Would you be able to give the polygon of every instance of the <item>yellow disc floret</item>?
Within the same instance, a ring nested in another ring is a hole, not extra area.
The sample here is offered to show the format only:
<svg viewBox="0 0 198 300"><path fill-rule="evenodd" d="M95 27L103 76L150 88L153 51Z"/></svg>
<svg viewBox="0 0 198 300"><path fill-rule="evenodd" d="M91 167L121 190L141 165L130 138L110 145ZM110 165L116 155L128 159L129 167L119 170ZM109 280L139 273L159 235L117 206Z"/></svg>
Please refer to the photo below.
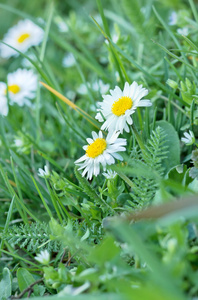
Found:
<svg viewBox="0 0 198 300"><path fill-rule="evenodd" d="M94 158L102 154L106 148L107 147L107 143L106 140L101 138L97 138L94 142L87 147L86 153L88 157L93 158Z"/></svg>
<svg viewBox="0 0 198 300"><path fill-rule="evenodd" d="M23 34L17 39L18 43L23 43L26 39L30 37L30 34L29 33L25 33Z"/></svg>
<svg viewBox="0 0 198 300"><path fill-rule="evenodd" d="M13 85L9 85L8 87L8 91L13 93L16 94L20 91L20 87L18 85L14 84Z"/></svg>
<svg viewBox="0 0 198 300"><path fill-rule="evenodd" d="M126 110L131 109L131 108L133 104L133 102L131 98L127 96L122 96L122 97L115 101L114 102L111 108L112 113L116 115L116 116L120 116L125 114Z"/></svg>

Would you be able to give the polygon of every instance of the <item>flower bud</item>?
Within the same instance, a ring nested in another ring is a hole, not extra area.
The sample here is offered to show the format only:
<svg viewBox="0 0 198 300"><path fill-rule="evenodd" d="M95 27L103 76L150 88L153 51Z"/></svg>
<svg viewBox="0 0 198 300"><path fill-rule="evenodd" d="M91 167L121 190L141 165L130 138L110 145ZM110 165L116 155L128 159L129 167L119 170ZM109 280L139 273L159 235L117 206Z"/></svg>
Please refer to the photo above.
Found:
<svg viewBox="0 0 198 300"><path fill-rule="evenodd" d="M172 88L175 89L177 89L178 85L179 84L175 81L170 79L168 79L166 83Z"/></svg>

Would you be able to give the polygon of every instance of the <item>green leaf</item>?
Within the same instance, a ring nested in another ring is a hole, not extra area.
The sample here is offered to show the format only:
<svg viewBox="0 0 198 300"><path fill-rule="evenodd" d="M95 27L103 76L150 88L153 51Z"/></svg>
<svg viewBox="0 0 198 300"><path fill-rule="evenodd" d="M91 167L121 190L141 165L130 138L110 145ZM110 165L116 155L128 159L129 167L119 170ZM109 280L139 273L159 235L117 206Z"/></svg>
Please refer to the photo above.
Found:
<svg viewBox="0 0 198 300"><path fill-rule="evenodd" d="M93 250L90 255L90 260L94 262L96 262L100 265L104 265L105 263L110 261L116 256L119 254L120 250L115 244L115 241L113 237L109 236L99 245L94 249Z"/></svg>
<svg viewBox="0 0 198 300"><path fill-rule="evenodd" d="M19 288L21 292L31 285L33 283L36 281L33 276L32 276L30 272L29 272L24 268L19 268L17 271L17 276ZM40 294L40 288L36 284L33 288L35 296L39 296ZM27 295L26 293L25 295Z"/></svg>
<svg viewBox="0 0 198 300"><path fill-rule="evenodd" d="M167 172L173 167L179 164L180 162L180 143L178 135L176 131L173 126L169 123L163 120L161 121L156 122L156 127L159 126L163 129L166 136L164 145L168 147L167 149L168 153L167 154L167 159L163 160L162 163L163 167L165 168L165 172Z"/></svg>
<svg viewBox="0 0 198 300"><path fill-rule="evenodd" d="M12 276L8 268L5 267L3 270L3 278L0 283L0 300L6 299L11 296L12 288Z"/></svg>

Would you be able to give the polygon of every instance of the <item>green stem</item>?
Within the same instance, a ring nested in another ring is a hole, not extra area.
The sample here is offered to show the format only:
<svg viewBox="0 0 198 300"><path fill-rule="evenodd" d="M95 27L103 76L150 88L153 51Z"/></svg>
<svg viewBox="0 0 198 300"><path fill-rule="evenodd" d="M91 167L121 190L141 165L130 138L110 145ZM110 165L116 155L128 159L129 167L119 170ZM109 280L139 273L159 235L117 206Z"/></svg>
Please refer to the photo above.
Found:
<svg viewBox="0 0 198 300"><path fill-rule="evenodd" d="M146 149L143 142L141 137L138 132L134 124L132 124L132 129L136 139L142 152L145 152Z"/></svg>

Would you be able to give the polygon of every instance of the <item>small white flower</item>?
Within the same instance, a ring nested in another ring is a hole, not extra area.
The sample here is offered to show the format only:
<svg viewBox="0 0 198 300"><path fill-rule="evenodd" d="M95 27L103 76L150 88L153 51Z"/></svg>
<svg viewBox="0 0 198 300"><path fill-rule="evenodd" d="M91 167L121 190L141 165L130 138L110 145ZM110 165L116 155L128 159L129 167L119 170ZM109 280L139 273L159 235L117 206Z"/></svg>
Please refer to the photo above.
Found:
<svg viewBox="0 0 198 300"><path fill-rule="evenodd" d="M106 165L111 165L115 163L115 159L123 160L122 156L116 152L126 151L125 147L126 145L126 139L118 138L119 132L109 132L106 138L103 138L102 130L98 132L100 133L92 132L93 139L89 138L88 137L87 141L89 145L85 145L83 148L87 153L74 163L80 166L79 170L84 169L82 176L85 176L87 173L87 177L90 181L93 175L97 176L100 172L100 165L102 165L103 169L106 170Z"/></svg>
<svg viewBox="0 0 198 300"><path fill-rule="evenodd" d="M15 48L21 52L23 53L27 51L31 46L35 46L39 44L42 40L44 35L44 31L40 27L36 25L31 21L27 19L23 20L20 20L17 25L16 25L8 30L7 34L4 36L3 41L4 42L9 45ZM20 54L14 50L3 44L1 45L0 46L0 56L4 58L8 58L12 56L17 56Z"/></svg>
<svg viewBox="0 0 198 300"><path fill-rule="evenodd" d="M168 24L172 26L175 25L176 25L177 21L177 13L174 11L173 11L170 16L169 19L169 20Z"/></svg>
<svg viewBox="0 0 198 300"><path fill-rule="evenodd" d="M84 84L82 84L78 87L77 92L84 95L87 94L88 90L87 91L87 86Z"/></svg>
<svg viewBox="0 0 198 300"><path fill-rule="evenodd" d="M28 99L32 99L35 98L37 86L37 77L32 70L20 69L12 73L9 73L7 77L7 87L6 84L2 82L0 84L0 94L2 94L6 95L8 90L9 100L10 98L10 104L12 104L16 103L20 106L26 105L30 105L30 103Z"/></svg>
<svg viewBox="0 0 198 300"><path fill-rule="evenodd" d="M117 43L119 39L119 35L116 33L115 32L112 36L112 39L113 43L117 44L115 43Z"/></svg>
<svg viewBox="0 0 198 300"><path fill-rule="evenodd" d="M184 28L178 28L177 31L178 34L186 36L188 35L189 31L187 27L182 27Z"/></svg>
<svg viewBox="0 0 198 300"><path fill-rule="evenodd" d="M56 16L54 19L55 22L57 26L59 31L63 33L67 32L69 31L69 27L68 26L60 17L61 16Z"/></svg>
<svg viewBox="0 0 198 300"><path fill-rule="evenodd" d="M74 55L72 53L68 53L70 54L65 55L63 59L63 65L66 69L67 68L74 66L76 62Z"/></svg>
<svg viewBox="0 0 198 300"><path fill-rule="evenodd" d="M35 260L39 261L41 264L48 265L50 260L50 253L46 250L42 251L41 250L40 254L37 254L37 257L36 255Z"/></svg>
<svg viewBox="0 0 198 300"><path fill-rule="evenodd" d="M109 84L104 84L102 80L100 78L99 81L95 81L92 85L92 89L95 91L99 91L101 94L105 93L109 90L110 86Z"/></svg>
<svg viewBox="0 0 198 300"><path fill-rule="evenodd" d="M187 145L191 145L194 144L195 140L194 134L193 132L189 130L189 133L185 132L184 135L186 137L182 137L181 140L183 142Z"/></svg>
<svg viewBox="0 0 198 300"><path fill-rule="evenodd" d="M38 176L43 177L49 176L50 174L50 172L47 166L45 164L44 169L44 170L40 168L38 170Z"/></svg>
<svg viewBox="0 0 198 300"><path fill-rule="evenodd" d="M134 81L130 86L128 82L126 82L123 91L117 86L116 86L114 90L110 90L110 95L103 95L103 102L99 102L98 104L100 108L96 110L99 111L98 112L95 118L100 122L104 121L103 117L104 115L105 121L101 127L101 131L107 129L110 131L120 131L122 134L124 130L129 133L129 126L127 125L132 125L133 121L131 116L135 111L139 107L145 107L153 105L149 100L140 100L148 94L148 90L139 85Z"/></svg>
<svg viewBox="0 0 198 300"><path fill-rule="evenodd" d="M102 173L106 178L107 179L111 180L114 179L117 174L116 172L111 170L112 169L108 169L106 173L104 173L106 172Z"/></svg>
<svg viewBox="0 0 198 300"><path fill-rule="evenodd" d="M16 147L20 147L24 144L23 143L22 139L16 138L18 139L14 139L14 146Z"/></svg>

